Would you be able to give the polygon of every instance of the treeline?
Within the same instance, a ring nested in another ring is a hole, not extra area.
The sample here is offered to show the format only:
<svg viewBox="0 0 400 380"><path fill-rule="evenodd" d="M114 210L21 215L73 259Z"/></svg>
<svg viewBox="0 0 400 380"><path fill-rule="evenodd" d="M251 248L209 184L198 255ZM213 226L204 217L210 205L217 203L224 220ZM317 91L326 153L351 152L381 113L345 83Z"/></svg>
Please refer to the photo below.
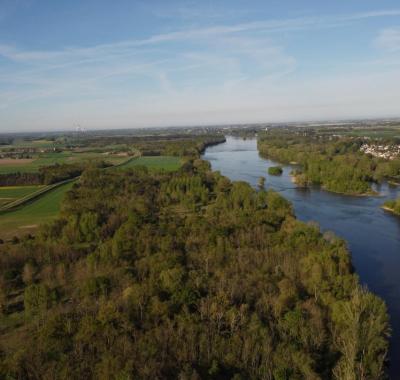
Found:
<svg viewBox="0 0 400 380"><path fill-rule="evenodd" d="M198 136L185 135L183 136L164 136L158 137L154 136L151 138L134 138L130 143L145 156L149 156L166 155L184 157L197 157L199 153L201 153L209 146L221 143L225 141L225 137L216 135Z"/></svg>
<svg viewBox="0 0 400 380"><path fill-rule="evenodd" d="M35 238L27 238L18 243L0 245L0 377L24 379L37 378L77 379L308 379L383 379L389 332L387 311L383 301L361 287L353 271L345 242L328 233L322 234L316 226L296 221L289 202L273 191L255 191L245 182L233 183L218 173L211 172L207 162L192 158L176 173L151 173L142 167L123 172L88 169L68 194L63 204L61 217L53 224L45 226Z"/></svg>
<svg viewBox="0 0 400 380"><path fill-rule="evenodd" d="M258 145L259 152L263 156L280 162L300 164L300 168L294 171L296 181L300 186L318 185L330 191L348 194L372 194L371 182L380 182L385 179L397 178L400 174L400 159L388 161L370 156L360 152L360 147L363 143L362 139L346 138L337 138L333 136L319 135L314 132L301 133L290 131L283 132L275 130L259 136Z"/></svg>
<svg viewBox="0 0 400 380"><path fill-rule="evenodd" d="M0 146L3 145L11 145L13 142L13 138L5 137L0 137Z"/></svg>
<svg viewBox="0 0 400 380"><path fill-rule="evenodd" d="M94 168L98 168L100 169L112 166L112 164L106 162L101 160L93 160L89 161L83 161L75 163L67 164L57 164L40 168L39 173L42 179L42 183L47 185L52 184L80 176L85 169Z"/></svg>
<svg viewBox="0 0 400 380"><path fill-rule="evenodd" d="M26 173L16 172L17 173L12 173L0 174L0 186L14 186L35 185L39 185L43 183L42 176L37 172L30 173Z"/></svg>
<svg viewBox="0 0 400 380"><path fill-rule="evenodd" d="M199 152L202 152L207 146L220 143L225 141L225 137L221 135L217 135L209 134L200 136L189 134L164 133L163 135L131 136L118 136L98 137L94 138L89 136L85 139L81 139L80 143L88 147L97 148L105 147L114 145L123 144L134 148L140 151L142 155L147 156L167 155L178 156L197 156Z"/></svg>
<svg viewBox="0 0 400 380"><path fill-rule="evenodd" d="M86 168L91 167L104 168L111 165L103 161L90 161L92 162L82 161L82 162L67 164L60 164L56 163L55 165L40 167L38 172L28 173L23 173L19 172L15 173L0 174L0 186L12 186L35 185L48 185L77 177L81 175Z"/></svg>

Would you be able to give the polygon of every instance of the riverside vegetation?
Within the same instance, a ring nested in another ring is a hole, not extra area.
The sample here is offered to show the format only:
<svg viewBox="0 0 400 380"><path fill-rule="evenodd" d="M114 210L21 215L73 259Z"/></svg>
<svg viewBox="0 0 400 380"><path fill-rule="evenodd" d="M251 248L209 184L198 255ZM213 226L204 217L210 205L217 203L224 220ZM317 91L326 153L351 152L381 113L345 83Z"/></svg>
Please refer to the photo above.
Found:
<svg viewBox="0 0 400 380"><path fill-rule="evenodd" d="M395 214L400 216L400 198L393 200L389 200L384 203L383 208L394 213Z"/></svg>
<svg viewBox="0 0 400 380"><path fill-rule="evenodd" d="M352 195L372 195L371 183L386 180L398 181L400 174L400 158L387 160L362 153L360 149L364 142L362 138L348 137L337 137L331 134L321 134L312 129L298 130L291 130L283 130L275 129L259 135L258 148L261 155L279 162L297 164L301 167L293 171L295 182L301 186L318 185L329 191Z"/></svg>
<svg viewBox="0 0 400 380"><path fill-rule="evenodd" d="M282 174L283 172L282 168L278 166L272 166L274 167L269 167L268 170L268 174L277 176Z"/></svg>
<svg viewBox="0 0 400 380"><path fill-rule="evenodd" d="M40 229L36 236L0 245L0 378L113 379L249 379L383 379L390 331L385 303L361 286L353 270L345 242L329 233L322 234L314 224L306 224L296 220L290 203L274 191L254 190L245 182L231 182L217 172L212 172L208 163L199 159L199 146L175 172L150 171L144 167L105 171L89 166L67 194L58 219Z"/></svg>

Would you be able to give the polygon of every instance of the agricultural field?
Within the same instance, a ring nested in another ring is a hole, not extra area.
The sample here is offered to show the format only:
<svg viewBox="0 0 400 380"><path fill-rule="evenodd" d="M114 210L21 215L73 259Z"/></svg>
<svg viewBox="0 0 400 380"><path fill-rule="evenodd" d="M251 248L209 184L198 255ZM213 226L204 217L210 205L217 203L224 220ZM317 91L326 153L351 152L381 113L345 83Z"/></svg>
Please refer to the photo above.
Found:
<svg viewBox="0 0 400 380"><path fill-rule="evenodd" d="M62 199L65 193L72 187L72 183L68 183L57 188L14 210L0 213L0 238L5 239L33 232L39 225L48 222L57 217ZM181 165L181 160L179 157L165 156L150 156L134 158L120 167L127 168L138 166L145 166L151 170L155 170L176 171ZM0 187L0 201L4 201L0 206L33 193L41 188L41 186L15 186L11 187ZM122 163L128 159L126 157L114 156L114 164ZM86 153L82 154L82 159L88 159L96 157L92 154ZM74 160L76 155L67 158L73 157Z"/></svg>
<svg viewBox="0 0 400 380"><path fill-rule="evenodd" d="M59 147L63 145L60 141L56 141L44 139L30 140L21 139L17 139L11 144L13 145L3 145L0 147L4 149L15 148L37 148L46 149L55 147Z"/></svg>
<svg viewBox="0 0 400 380"><path fill-rule="evenodd" d="M6 204L14 201L21 198L29 195L37 191L43 187L44 186L10 186L6 187L0 187L0 207Z"/></svg>
<svg viewBox="0 0 400 380"><path fill-rule="evenodd" d="M15 236L22 235L33 232L41 224L49 222L57 217L59 213L62 200L66 192L71 189L74 183L71 182L64 185L60 186L38 198L30 203L28 203L15 210L5 212L0 215L0 239L7 239Z"/></svg>
<svg viewBox="0 0 400 380"><path fill-rule="evenodd" d="M372 139L383 139L400 138L400 126L395 126L388 128L383 127L367 128L352 128L348 129L344 128L340 129L341 128L331 129L327 128L323 129L317 129L318 133L322 135L336 135L354 137L364 137Z"/></svg>
<svg viewBox="0 0 400 380"><path fill-rule="evenodd" d="M81 161L98 160L103 160L114 165L119 164L125 161L127 157L116 155L109 155L93 152L78 153L65 151L66 152L55 153L46 153L35 156L31 159L0 159L0 174L3 174L19 172L28 173L37 172L40 168L40 167L66 163L72 163Z"/></svg>
<svg viewBox="0 0 400 380"><path fill-rule="evenodd" d="M44 148L42 149L48 148L52 148L56 146L61 146L60 142L51 140L43 139L39 139L37 140L18 140L14 141L13 146L20 147L25 147Z"/></svg>
<svg viewBox="0 0 400 380"><path fill-rule="evenodd" d="M169 156L140 156L142 157L135 158L131 160L124 165L121 166L121 168L129 168L137 166L144 166L151 170L157 170L174 171L179 169L181 165L181 160L179 157Z"/></svg>
<svg viewBox="0 0 400 380"><path fill-rule="evenodd" d="M122 168L129 168L143 165L153 171L163 170L168 171L178 170L182 163L181 158L172 156L152 156L130 157L122 152L136 153L133 149L121 144L107 146L107 150L99 149L92 149L66 150L60 152L30 153L31 158L25 159L0 159L0 174L18 172L33 173L38 171L43 166L50 166L56 164L70 163L94 160L102 160L114 165L118 165ZM22 236L35 231L39 225L55 219L59 213L61 203L65 193L73 186L71 182L51 190L30 200L14 209L0 211L0 238L4 240L17 236ZM7 187L0 187L0 207L4 206L24 197L28 197L43 188L43 186L11 186ZM37 141L30 142L47 149L49 141Z"/></svg>
<svg viewBox="0 0 400 380"><path fill-rule="evenodd" d="M23 173L37 172L40 167L53 165L57 163L60 164L66 162L70 155L66 153L49 153L47 154L40 155L30 159L0 159L0 174L3 174L19 172Z"/></svg>
<svg viewBox="0 0 400 380"><path fill-rule="evenodd" d="M356 130L349 132L345 132L341 134L356 137L368 137L373 139L376 138L386 139L393 138L400 138L400 129L382 130L377 129L379 130Z"/></svg>
<svg viewBox="0 0 400 380"><path fill-rule="evenodd" d="M129 157L122 155L113 154L109 154L94 152L89 152L77 153L73 152L68 158L66 162L69 163L74 162L94 160L103 160L110 163L114 165L120 164L127 160Z"/></svg>

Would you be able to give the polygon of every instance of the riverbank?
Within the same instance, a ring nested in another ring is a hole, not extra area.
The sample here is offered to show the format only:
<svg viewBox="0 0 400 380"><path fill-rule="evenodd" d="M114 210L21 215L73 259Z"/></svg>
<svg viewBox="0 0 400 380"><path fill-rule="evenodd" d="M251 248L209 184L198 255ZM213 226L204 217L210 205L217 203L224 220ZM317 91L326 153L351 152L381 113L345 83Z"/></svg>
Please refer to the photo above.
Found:
<svg viewBox="0 0 400 380"><path fill-rule="evenodd" d="M400 213L398 213L393 209L386 206L381 206L382 209L391 213L397 216L400 216Z"/></svg>
<svg viewBox="0 0 400 380"><path fill-rule="evenodd" d="M391 213L397 216L400 216L400 198L396 200L390 200L384 203L381 207L382 209Z"/></svg>
<svg viewBox="0 0 400 380"><path fill-rule="evenodd" d="M390 362L389 379L400 379L400 326L400 279L397 272L400 267L400 218L394 217L382 211L381 207L385 200L391 200L400 197L400 188L383 183L379 187L380 196L359 196L355 197L333 193L316 187L311 187L306 191L302 191L299 187L294 186L290 174L290 165L285 165L283 174L279 176L268 176L266 183L267 188L277 191L292 203L298 219L306 222L311 221L317 222L323 231L331 231L347 241L355 271L360 277L362 283L385 300L390 314L393 330L391 340L391 346L388 359ZM211 162L212 170L217 170L232 180L241 181L246 181L256 188L260 177L265 175L266 166L276 166L277 162L261 157L258 152L256 139L249 139L245 141L228 136L225 144L208 148L202 158Z"/></svg>

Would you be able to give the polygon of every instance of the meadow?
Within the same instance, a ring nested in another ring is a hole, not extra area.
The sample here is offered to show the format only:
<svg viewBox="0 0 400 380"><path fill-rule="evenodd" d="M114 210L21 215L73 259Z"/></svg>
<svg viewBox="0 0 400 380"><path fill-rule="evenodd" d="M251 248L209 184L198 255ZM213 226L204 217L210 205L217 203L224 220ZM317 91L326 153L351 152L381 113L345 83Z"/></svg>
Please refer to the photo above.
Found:
<svg viewBox="0 0 400 380"><path fill-rule="evenodd" d="M322 135L330 135L335 134L343 136L356 137L362 137L374 139L387 139L400 138L400 126L394 126L389 128L382 127L366 128L353 128L347 129L343 128L339 129L318 129L318 133Z"/></svg>
<svg viewBox="0 0 400 380"><path fill-rule="evenodd" d="M144 166L151 170L157 170L174 171L179 169L181 165L181 160L179 157L171 156L142 156L131 160L124 165L121 166L121 168L128 168L138 166Z"/></svg>
<svg viewBox="0 0 400 380"><path fill-rule="evenodd" d="M32 232L41 224L49 222L57 217L59 213L62 200L66 192L71 189L74 183L70 182L46 193L42 196L27 204L15 210L5 212L0 215L0 238L5 239L10 238L16 235L21 235Z"/></svg>
<svg viewBox="0 0 400 380"><path fill-rule="evenodd" d="M29 195L35 192L41 188L43 187L41 186L10 186L6 187L0 187L0 206L2 206L10 202Z"/></svg>
<svg viewBox="0 0 400 380"><path fill-rule="evenodd" d="M15 209L0 213L0 238L4 239L8 239L14 236L22 235L33 232L39 225L50 221L57 217L64 194L72 187L72 183L68 183L47 192L43 195ZM179 157L167 156L147 156L130 159L126 164L122 164L119 168L129 168L139 166L145 166L152 171L164 170L167 171L176 171L181 165L181 160ZM40 189L41 186L15 186L11 187L0 187L0 207L12 201L29 195ZM59 157L64 159L64 162L79 160L99 158L100 155L95 153L80 153L68 155L64 155L61 153ZM115 164L123 163L128 158L119 156L107 156L101 155ZM33 170L34 162L23 167L26 170ZM52 157L45 157L50 162ZM58 155L59 153L49 154L52 155Z"/></svg>
<svg viewBox="0 0 400 380"><path fill-rule="evenodd" d="M55 165L55 164L72 163L82 161L99 160L103 160L112 164L118 164L126 160L126 157L114 155L107 155L95 152L78 153L65 151L63 152L46 153L34 156L32 160L20 159L0 159L0 174L5 174L18 172L25 173L31 173L39 171L40 167Z"/></svg>
<svg viewBox="0 0 400 380"><path fill-rule="evenodd" d="M59 142L56 142L52 140L42 139L32 139L34 140L26 139L15 139L12 144L13 145L3 145L2 148L6 148L6 149L18 147L19 148L40 148L45 149L47 148L60 147L64 145Z"/></svg>
<svg viewBox="0 0 400 380"><path fill-rule="evenodd" d="M84 147L73 151L69 150L53 151L40 153L38 152L29 154L30 158L20 159L0 159L0 174L17 173L37 173L41 167L70 163L95 160L101 160L124 169L143 165L153 171L163 170L168 171L176 171L181 165L181 158L171 156L146 156L129 159L126 155L117 155L118 151L132 151L132 147L128 148L125 144L112 144L98 148ZM57 217L64 194L71 188L72 182L60 186L34 198L12 209L0 211L0 238L5 239L34 232L38 225L48 222ZM15 201L29 196L42 188L42 186L12 186L8 187L0 187L0 207L9 205ZM5 151L12 147L21 147L45 149L50 149L54 147L65 149L65 145L49 140L17 140L10 146L3 146L1 150Z"/></svg>

